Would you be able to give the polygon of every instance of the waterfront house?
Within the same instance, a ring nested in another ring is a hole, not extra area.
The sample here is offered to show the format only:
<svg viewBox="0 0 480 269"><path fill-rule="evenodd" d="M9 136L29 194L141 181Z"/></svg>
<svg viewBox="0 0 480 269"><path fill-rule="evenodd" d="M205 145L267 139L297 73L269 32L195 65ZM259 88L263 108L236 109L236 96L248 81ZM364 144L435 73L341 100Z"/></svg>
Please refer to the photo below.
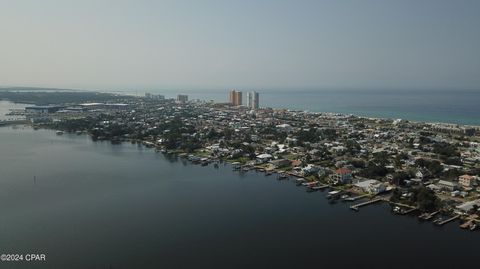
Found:
<svg viewBox="0 0 480 269"><path fill-rule="evenodd" d="M471 211L474 207L480 207L480 199L477 199L479 200L469 201L464 203L457 206L456 207L457 210L461 212L467 212Z"/></svg>
<svg viewBox="0 0 480 269"><path fill-rule="evenodd" d="M320 167L312 164L308 164L308 165L301 169L303 177L304 176L306 176L311 175L318 172L320 169Z"/></svg>
<svg viewBox="0 0 480 269"><path fill-rule="evenodd" d="M360 181L354 184L355 187L365 192L373 194L377 194L385 191L386 189L386 185L383 183L377 180L371 179L366 179L368 180Z"/></svg>
<svg viewBox="0 0 480 269"><path fill-rule="evenodd" d="M350 169L344 168L340 168L339 170L338 168L332 176L334 181L343 184L351 182L352 178L352 172Z"/></svg>

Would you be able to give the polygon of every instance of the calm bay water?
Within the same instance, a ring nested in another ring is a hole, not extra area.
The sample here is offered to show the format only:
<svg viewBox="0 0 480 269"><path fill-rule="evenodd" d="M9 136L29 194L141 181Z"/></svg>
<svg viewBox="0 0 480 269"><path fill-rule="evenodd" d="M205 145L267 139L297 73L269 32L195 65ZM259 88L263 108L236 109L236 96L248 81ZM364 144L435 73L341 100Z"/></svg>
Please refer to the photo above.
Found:
<svg viewBox="0 0 480 269"><path fill-rule="evenodd" d="M319 90L257 90L260 94L260 106L267 107L306 110L317 112L331 112L373 117L392 118L400 118L417 121L436 122L443 122L474 125L480 125L480 90L381 90L351 89L321 89ZM168 97L174 97L179 93L187 93L190 99L213 100L219 102L228 102L228 90L156 90L151 92L163 94ZM246 100L246 89L244 93L244 104Z"/></svg>
<svg viewBox="0 0 480 269"><path fill-rule="evenodd" d="M321 192L307 193L290 181L280 181L252 171L242 176L232 171L230 166L206 167L192 165L180 160L170 159L149 149L130 144L112 145L107 142L93 142L85 135L70 135L56 136L53 131L32 129L25 127L2 127L0 134L0 253L46 253L46 263L0 263L0 268L315 268L470 268L478 251L480 233L462 231L455 222L440 228L428 223L418 222L416 218L391 215L386 205L367 206L354 214L345 203L329 204Z"/></svg>

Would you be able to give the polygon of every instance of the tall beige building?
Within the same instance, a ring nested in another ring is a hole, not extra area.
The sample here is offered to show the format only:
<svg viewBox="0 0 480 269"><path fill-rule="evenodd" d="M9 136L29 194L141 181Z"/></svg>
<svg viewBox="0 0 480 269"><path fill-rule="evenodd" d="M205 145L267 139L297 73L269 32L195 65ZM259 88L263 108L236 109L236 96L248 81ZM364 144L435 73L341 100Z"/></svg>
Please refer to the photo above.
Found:
<svg viewBox="0 0 480 269"><path fill-rule="evenodd" d="M241 91L231 90L229 96L229 103L234 106L238 106L242 105L242 93Z"/></svg>

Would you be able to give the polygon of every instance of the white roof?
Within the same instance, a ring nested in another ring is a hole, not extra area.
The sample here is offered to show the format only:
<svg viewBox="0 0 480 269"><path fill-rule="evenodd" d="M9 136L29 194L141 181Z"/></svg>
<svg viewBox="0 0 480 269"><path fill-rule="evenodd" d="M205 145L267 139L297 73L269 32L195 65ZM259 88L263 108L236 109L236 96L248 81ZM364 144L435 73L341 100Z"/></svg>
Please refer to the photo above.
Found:
<svg viewBox="0 0 480 269"><path fill-rule="evenodd" d="M103 103L84 103L80 104L80 106L90 106L103 105Z"/></svg>
<svg viewBox="0 0 480 269"><path fill-rule="evenodd" d="M466 202L460 205L456 206L456 208L464 211L468 211L472 209L474 205L480 206L480 199L478 200L477 200Z"/></svg>
<svg viewBox="0 0 480 269"><path fill-rule="evenodd" d="M379 183L379 181L377 180L371 179L367 179L369 180L362 181L354 184L354 186L361 188L367 188L371 186Z"/></svg>
<svg viewBox="0 0 480 269"><path fill-rule="evenodd" d="M257 155L257 158L264 159L270 158L274 157L270 154L268 154L264 153L264 154Z"/></svg>
<svg viewBox="0 0 480 269"><path fill-rule="evenodd" d="M437 183L439 184L447 186L453 186L451 187L458 185L454 182L443 180L441 180Z"/></svg>

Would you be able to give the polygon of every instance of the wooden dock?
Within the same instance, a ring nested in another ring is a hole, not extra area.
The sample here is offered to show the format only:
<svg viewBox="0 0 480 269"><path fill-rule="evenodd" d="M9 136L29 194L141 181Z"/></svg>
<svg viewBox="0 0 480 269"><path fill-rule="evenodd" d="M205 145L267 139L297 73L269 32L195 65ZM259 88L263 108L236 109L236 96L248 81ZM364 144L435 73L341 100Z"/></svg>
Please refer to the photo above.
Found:
<svg viewBox="0 0 480 269"><path fill-rule="evenodd" d="M318 190L319 190L331 187L328 185L323 185L321 186L317 186L311 187Z"/></svg>
<svg viewBox="0 0 480 269"><path fill-rule="evenodd" d="M467 229L471 227L472 224L473 226L474 222L473 220L469 220L460 225L460 228L465 229Z"/></svg>
<svg viewBox="0 0 480 269"><path fill-rule="evenodd" d="M369 194L363 194L365 195L361 195L353 197L349 197L344 199L346 201L355 201L359 199L364 198L369 196Z"/></svg>
<svg viewBox="0 0 480 269"><path fill-rule="evenodd" d="M448 219L441 221L435 223L440 226L441 226L445 224L455 220L459 218L460 216L461 215L456 215Z"/></svg>
<svg viewBox="0 0 480 269"><path fill-rule="evenodd" d="M410 213L418 209L416 208L410 208L410 209L402 211L401 212L400 214L403 215L409 214Z"/></svg>
<svg viewBox="0 0 480 269"><path fill-rule="evenodd" d="M381 199L379 198L371 200L370 200L362 203L350 206L350 209L357 211L359 211L359 208L367 205L373 204L384 200Z"/></svg>
<svg viewBox="0 0 480 269"><path fill-rule="evenodd" d="M329 185L322 185L320 186L307 186L307 190L315 191L324 189L330 187Z"/></svg>
<svg viewBox="0 0 480 269"><path fill-rule="evenodd" d="M413 209L414 207L415 209L417 208L411 205L408 205L406 204L393 202L386 199L383 200L391 204L392 205L398 206L400 207Z"/></svg>
<svg viewBox="0 0 480 269"><path fill-rule="evenodd" d="M435 215L439 213L439 211L434 211L436 212L428 213L424 213L419 216L419 219L424 220L428 220L432 219Z"/></svg>

